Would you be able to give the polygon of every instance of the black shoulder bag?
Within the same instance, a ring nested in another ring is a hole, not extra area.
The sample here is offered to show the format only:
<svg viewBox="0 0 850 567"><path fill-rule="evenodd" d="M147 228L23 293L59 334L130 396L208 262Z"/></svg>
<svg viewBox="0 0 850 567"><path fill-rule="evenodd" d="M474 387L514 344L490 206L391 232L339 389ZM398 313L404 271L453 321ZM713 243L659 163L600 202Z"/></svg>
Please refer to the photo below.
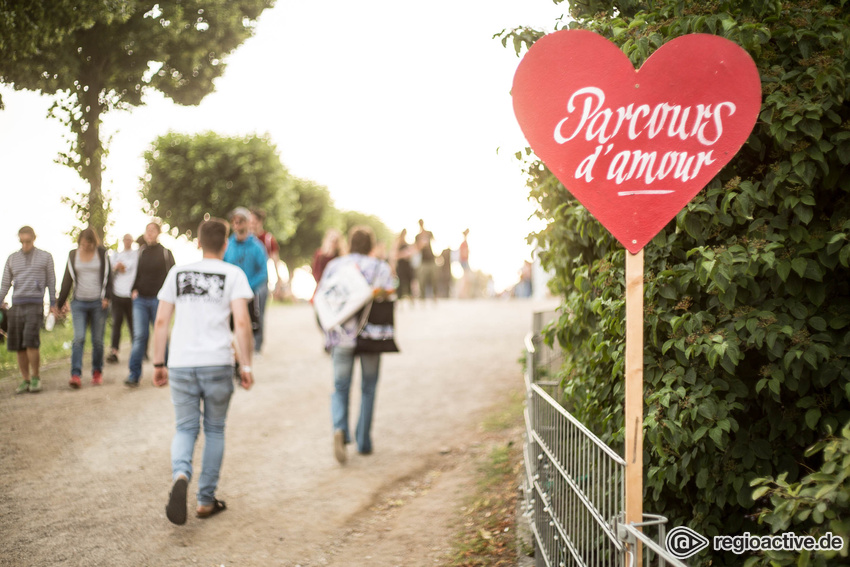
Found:
<svg viewBox="0 0 850 567"><path fill-rule="evenodd" d="M357 342L354 353L395 353L400 351L394 340L394 300L373 300L370 305L365 306L368 311L365 324L357 337Z"/></svg>

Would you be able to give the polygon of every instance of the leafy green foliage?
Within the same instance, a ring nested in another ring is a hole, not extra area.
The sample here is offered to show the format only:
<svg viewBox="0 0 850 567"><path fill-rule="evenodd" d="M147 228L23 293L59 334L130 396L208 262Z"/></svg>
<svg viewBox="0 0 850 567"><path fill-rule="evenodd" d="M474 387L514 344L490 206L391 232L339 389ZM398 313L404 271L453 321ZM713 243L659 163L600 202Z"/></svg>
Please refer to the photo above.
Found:
<svg viewBox="0 0 850 567"><path fill-rule="evenodd" d="M376 245L382 243L388 247L392 244L395 235L391 229L377 216L356 211L342 211L342 226L339 227L345 236L354 226L363 225L369 226L374 231L376 240Z"/></svg>
<svg viewBox="0 0 850 567"><path fill-rule="evenodd" d="M102 192L102 175L105 150L99 131L102 114L113 109L124 109L142 104L143 93L151 88L159 90L179 104L195 105L214 89L213 81L224 72L223 58L253 33L254 21L274 0L115 0L99 2L86 1L78 9L64 0L60 2L19 2L0 8L0 20L9 33L0 44L0 56L12 50L14 57L0 57L0 82L24 89L60 95L49 112L70 129L69 151L60 156L60 162L73 168L90 186L88 198L77 207L80 219L102 234L107 221ZM48 13L44 28L40 24L34 30L29 24ZM53 31L50 25L70 24L66 31ZM100 4L97 9L85 14L81 11L91 4Z"/></svg>
<svg viewBox="0 0 850 567"><path fill-rule="evenodd" d="M191 236L206 215L227 219L230 211L238 206L265 209L267 216L264 227L282 241L293 232L295 224L293 214L295 199L292 180L281 162L277 149L266 136L225 137L208 132L195 135L169 133L156 139L144 155L146 172L141 191L143 199L149 204L151 212L179 233Z"/></svg>
<svg viewBox="0 0 850 567"><path fill-rule="evenodd" d="M770 551L761 556L747 560L747 567L759 565L790 565L820 567L835 565L842 559L846 562L850 552L850 514L850 423L842 429L839 437L825 439L817 443L806 452L807 457L822 452L824 462L818 470L807 475L799 482L791 483L786 481L787 476L784 472L776 478L757 478L750 484L756 488L753 494L754 498L769 498L772 508L763 510L759 515L759 522L769 524L773 533L788 531L793 526L796 530L805 525L807 534L820 538L828 532L843 538L845 545L841 551L795 553Z"/></svg>
<svg viewBox="0 0 850 567"><path fill-rule="evenodd" d="M73 328L70 319L59 318L52 332L42 332L40 336L40 346L39 351L42 368L53 362L67 361L70 354L70 344L74 337ZM17 384L21 377L17 357L17 352L8 350L4 343L0 349L0 380L8 379L13 380ZM111 327L106 332L111 332ZM67 349L65 345L69 345Z"/></svg>
<svg viewBox="0 0 850 567"><path fill-rule="evenodd" d="M600 1L568 26L593 30L617 43L637 67L664 42L687 33L711 33L736 41L754 57L763 81L763 106L755 130L738 155L645 249L645 510L666 515L673 526L687 524L706 536L760 531L748 515L756 512L749 484L754 478L784 474L785 482L796 483L805 470L817 467L805 449L850 419L850 115L850 7L842 0L706 2L664 0L623 5ZM624 300L624 251L528 150L519 153L528 174L531 195L548 227L533 236L545 249L543 264L556 273L551 289L564 297L562 316L549 330L549 339L565 347L564 404L608 442L621 449L623 440ZM713 565L738 565L739 556L713 557ZM505 45L517 38L509 32L501 34ZM530 36L527 32L514 46L518 50Z"/></svg>
<svg viewBox="0 0 850 567"><path fill-rule="evenodd" d="M333 201L327 188L309 180L294 179L293 188L296 197L293 211L295 228L291 235L281 244L280 253L281 259L287 266L291 280L295 269L310 263L315 252L320 246L326 230L331 227L338 227L341 223L340 214L334 206Z"/></svg>
<svg viewBox="0 0 850 567"><path fill-rule="evenodd" d="M506 401L499 412L488 415L481 424L481 443L487 446L479 451L475 459L477 467L477 486L467 495L452 544L451 557L443 564L449 567L513 567L517 565L519 549L524 542L518 537L517 522L517 475L522 466L522 453L521 446L510 441L518 427L522 427L522 408L525 399L523 395L517 395ZM533 549L525 548L526 554L533 555Z"/></svg>
<svg viewBox="0 0 850 567"><path fill-rule="evenodd" d="M18 61L24 61L41 51L48 50L76 31L92 27L98 21L109 22L123 19L126 15L124 9L126 0L53 0L49 2L29 0L6 0L0 6L0 59L8 66ZM0 110L4 109L0 98Z"/></svg>

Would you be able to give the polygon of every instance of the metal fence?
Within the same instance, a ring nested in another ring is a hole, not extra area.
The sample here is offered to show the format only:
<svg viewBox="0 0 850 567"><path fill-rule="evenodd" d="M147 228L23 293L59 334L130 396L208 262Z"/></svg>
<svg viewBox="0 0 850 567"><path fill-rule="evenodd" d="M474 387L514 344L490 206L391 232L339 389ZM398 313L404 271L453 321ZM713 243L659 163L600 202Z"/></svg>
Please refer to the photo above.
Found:
<svg viewBox="0 0 850 567"><path fill-rule="evenodd" d="M526 379L527 404L525 412L526 438L524 449L525 477L523 484L524 510L534 541L536 567L625 567L632 564L628 551L639 540L644 548L643 566L686 566L668 554L658 542L664 542L666 519L660 516L645 516L645 523L625 526L621 521L625 498L624 474L626 462L561 406L557 400L562 394L558 372L564 360L560 349L550 347L543 342L541 331L555 316L554 312L534 314L533 330L526 339Z"/></svg>
<svg viewBox="0 0 850 567"><path fill-rule="evenodd" d="M548 325L553 322L556 316L556 312L552 311L533 313L532 331L526 339L526 345L527 377L531 377L529 381L542 388L549 394L557 398L561 395L560 381L557 375L563 361L563 354L560 348L554 348L546 344L543 339L542 330Z"/></svg>

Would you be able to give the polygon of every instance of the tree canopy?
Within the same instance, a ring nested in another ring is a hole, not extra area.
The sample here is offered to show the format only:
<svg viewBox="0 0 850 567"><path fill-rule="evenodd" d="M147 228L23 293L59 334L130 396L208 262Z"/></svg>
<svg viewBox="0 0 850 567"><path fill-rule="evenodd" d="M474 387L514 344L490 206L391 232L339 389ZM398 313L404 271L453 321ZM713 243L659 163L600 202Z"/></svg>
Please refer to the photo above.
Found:
<svg viewBox="0 0 850 567"><path fill-rule="evenodd" d="M9 67L38 53L50 49L69 35L79 30L89 28L99 21L108 22L123 19L126 15L125 8L126 0L54 0L48 3L30 0L7 0L0 5L0 59L5 67Z"/></svg>
<svg viewBox="0 0 850 567"><path fill-rule="evenodd" d="M393 232L378 216L357 211L338 210L335 206L327 188L306 180L295 180L294 190L297 195L297 201L295 208L296 225L294 234L286 239L280 239L280 258L288 265L290 279L295 269L309 264L316 250L320 247L326 231L331 228L339 230L345 238L354 225L366 225L374 230L377 244L382 243L389 246L393 239Z"/></svg>
<svg viewBox="0 0 850 567"><path fill-rule="evenodd" d="M156 138L144 155L145 174L142 180L141 195L151 214L160 218L175 234L192 236L201 220L208 215L227 219L229 211L238 206L264 210L267 215L264 228L275 236L280 248L280 258L287 266L291 279L294 270L309 263L328 229L335 228L345 233L357 223L372 227L379 242L390 243L393 232L376 216L354 211L341 211L336 208L327 188L312 181L292 177L282 163L277 149L268 136L223 136L213 132L197 134L171 133Z"/></svg>
<svg viewBox="0 0 850 567"><path fill-rule="evenodd" d="M143 104L143 94L150 89L159 90L179 104L195 105L214 89L214 80L224 72L224 57L252 34L254 24L264 9L272 5L273 0L87 0L82 3L58 2L17 2L0 12L10 33L1 45L5 53L14 51L14 57L0 58L0 81L16 88L60 95L50 112L69 127L72 134L68 152L61 156L61 161L76 170L89 185L89 193L76 205L81 219L102 234L108 215L102 195L102 177L104 149L99 130L102 114L114 109L123 109ZM30 26L44 14L46 26ZM90 4L100 9L85 12L81 10ZM59 28L66 21L69 28Z"/></svg>
<svg viewBox="0 0 850 567"><path fill-rule="evenodd" d="M762 79L763 99L759 122L738 156L645 248L645 511L666 515L673 526L688 525L705 536L771 533L756 517L801 533L850 535L846 513L829 503L847 502L843 478L806 493L822 500L802 504L793 491L818 482L805 474L820 467L820 455L806 448L837 434L850 419L850 145L850 5L840 0L705 2L686 0L608 1L590 0L571 2L574 20L561 26L590 29L615 42L638 68L657 47L688 32L721 35L743 46L754 58ZM563 296L563 314L549 331L549 339L565 347L564 404L610 444L623 447L624 250L528 150L518 153L528 174L530 192L548 226L534 237L546 248L542 263L555 272L551 288ZM830 554L772 556L752 556L747 563L836 565ZM541 36L540 32L523 28L501 34L518 52ZM702 565L740 565L744 559L734 554L705 556ZM780 514L763 513L771 504L784 506ZM749 483L763 483L754 495ZM764 486L780 486L768 496ZM777 478L775 485L755 479Z"/></svg>
<svg viewBox="0 0 850 567"><path fill-rule="evenodd" d="M376 244L380 244L391 245L394 240L394 233L380 218L375 215L363 213L358 211L342 211L342 226L338 228L347 236L353 226L362 225L369 226L375 232Z"/></svg>
<svg viewBox="0 0 850 567"><path fill-rule="evenodd" d="M334 206L333 201L327 188L312 181L295 178L293 185L293 189L296 196L293 210L294 220L294 230L287 238L280 238L280 258L287 266L291 282L294 270L304 265L309 264L315 251L320 247L326 230L340 225L340 213Z"/></svg>
<svg viewBox="0 0 850 567"><path fill-rule="evenodd" d="M173 133L158 137L144 155L146 173L142 181L141 195L150 207L150 212L181 234L192 235L206 215L227 219L229 212L238 206L264 209L267 215L265 227L280 239L285 239L294 231L295 221L294 214L296 198L292 179L283 165L276 147L267 136L225 137L212 132L193 135Z"/></svg>

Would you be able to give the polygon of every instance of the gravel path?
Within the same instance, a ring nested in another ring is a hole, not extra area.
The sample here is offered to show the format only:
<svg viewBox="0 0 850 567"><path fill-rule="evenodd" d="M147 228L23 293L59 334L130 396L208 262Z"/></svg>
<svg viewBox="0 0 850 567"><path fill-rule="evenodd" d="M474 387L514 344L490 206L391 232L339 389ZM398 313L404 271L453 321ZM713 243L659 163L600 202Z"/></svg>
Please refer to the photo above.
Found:
<svg viewBox="0 0 850 567"><path fill-rule="evenodd" d="M351 450L347 466L339 466L333 458L329 406L331 366L309 305L270 307L265 356L254 364L257 383L249 393L237 388L228 420L225 457L218 494L228 505L228 511L207 521L191 517L185 526L174 526L165 519L164 507L170 484L169 450L174 424L169 392L150 385L151 368L146 365L141 389L124 388L126 347L120 364L107 367L103 387L89 387L89 354L84 361L84 388L74 392L67 387L67 363L54 365L43 373L45 392L14 396L14 379L0 380L0 566L288 566L419 566L444 564L448 546L474 475L473 457L485 437L477 428L485 414L523 388L519 360L533 310L553 308L552 302L484 300L401 305L396 314L400 354L383 356L373 433L374 455L364 457ZM194 506L195 483L190 486L190 513ZM354 417L359 400L351 400Z"/></svg>

